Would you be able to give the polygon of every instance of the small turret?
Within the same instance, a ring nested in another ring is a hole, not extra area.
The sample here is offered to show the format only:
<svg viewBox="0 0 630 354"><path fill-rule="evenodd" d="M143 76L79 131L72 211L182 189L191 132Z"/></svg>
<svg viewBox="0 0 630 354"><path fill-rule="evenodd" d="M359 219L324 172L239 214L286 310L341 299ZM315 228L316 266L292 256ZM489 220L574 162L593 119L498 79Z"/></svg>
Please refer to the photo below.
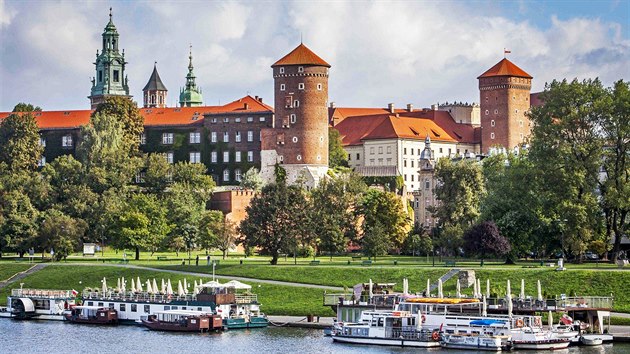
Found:
<svg viewBox="0 0 630 354"><path fill-rule="evenodd" d="M155 107L162 108L166 107L167 97L167 90L161 79L157 70L157 62L154 63L154 68L149 80L143 89L144 97L144 108Z"/></svg>
<svg viewBox="0 0 630 354"><path fill-rule="evenodd" d="M194 69L192 61L192 46L190 46L189 58L188 73L186 77L186 83L185 87L180 90L180 96L179 98L180 106L185 107L201 106L203 103L203 98L202 94L201 89L197 88L196 83L196 77L193 70Z"/></svg>

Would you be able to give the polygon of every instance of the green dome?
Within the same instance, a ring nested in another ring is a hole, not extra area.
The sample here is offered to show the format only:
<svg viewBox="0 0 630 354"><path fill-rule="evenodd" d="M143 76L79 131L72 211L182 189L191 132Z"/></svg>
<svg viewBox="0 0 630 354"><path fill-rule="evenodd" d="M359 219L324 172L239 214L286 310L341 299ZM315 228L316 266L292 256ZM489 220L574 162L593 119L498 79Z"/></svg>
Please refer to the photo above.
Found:
<svg viewBox="0 0 630 354"><path fill-rule="evenodd" d="M179 97L180 105L183 106L201 105L203 102L203 97L201 93L196 90L190 90L186 89L181 92Z"/></svg>

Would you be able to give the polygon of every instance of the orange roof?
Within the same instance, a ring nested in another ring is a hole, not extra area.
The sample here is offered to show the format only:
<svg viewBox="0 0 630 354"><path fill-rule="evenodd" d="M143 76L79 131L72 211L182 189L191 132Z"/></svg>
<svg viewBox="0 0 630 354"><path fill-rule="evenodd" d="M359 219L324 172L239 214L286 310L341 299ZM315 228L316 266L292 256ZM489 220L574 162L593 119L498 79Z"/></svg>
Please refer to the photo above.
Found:
<svg viewBox="0 0 630 354"><path fill-rule="evenodd" d="M325 66L330 68L332 66L329 64L303 44L301 43L299 46L272 65L272 67L284 65L312 65Z"/></svg>
<svg viewBox="0 0 630 354"><path fill-rule="evenodd" d="M491 68L477 78L500 76L512 76L517 77L532 78L532 76L527 73L523 70L507 59L505 58L499 62Z"/></svg>
<svg viewBox="0 0 630 354"><path fill-rule="evenodd" d="M159 108L139 108L140 113L145 119L144 126L160 126L179 125L198 124L203 121L203 114L240 113L250 113L273 112L273 108L268 105L249 95L222 106L179 107ZM33 112L40 129L67 129L76 128L89 123L92 110L75 110L71 111L53 111ZM12 112L0 112L0 119L7 117Z"/></svg>
<svg viewBox="0 0 630 354"><path fill-rule="evenodd" d="M409 112L405 111L394 114L388 112L382 113L383 109L371 109L348 109L346 113L352 110L356 112L373 110L377 114L371 114L355 116L348 116L334 127L340 132L343 146L356 145L361 145L363 140L400 138L407 139L425 139L428 134L432 140L469 143L477 143L479 138L475 136L475 129L472 125L456 123L447 111L421 110Z"/></svg>

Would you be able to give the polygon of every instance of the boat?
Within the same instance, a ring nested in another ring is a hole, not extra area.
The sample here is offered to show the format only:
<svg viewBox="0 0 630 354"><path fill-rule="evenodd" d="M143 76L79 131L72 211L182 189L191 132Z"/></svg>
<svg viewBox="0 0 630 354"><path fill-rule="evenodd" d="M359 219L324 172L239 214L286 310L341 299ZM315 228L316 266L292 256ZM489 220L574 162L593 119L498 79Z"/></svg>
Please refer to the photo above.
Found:
<svg viewBox="0 0 630 354"><path fill-rule="evenodd" d="M500 351L504 349L509 349L509 346L505 346L502 342L502 338L497 336L493 336L480 334L476 335L466 334L446 334L442 333L441 338L440 345L445 348L452 349L456 349L481 351Z"/></svg>
<svg viewBox="0 0 630 354"><path fill-rule="evenodd" d="M584 335L580 337L580 342L582 345L589 346L598 346L603 344L603 338L600 336L595 335L591 336L587 335Z"/></svg>
<svg viewBox="0 0 630 354"><path fill-rule="evenodd" d="M190 332L199 332L218 331L223 329L223 322L220 316L215 315L201 311L181 310L169 310L167 311L160 311L151 315L146 320L142 319L142 324L150 330L163 331Z"/></svg>
<svg viewBox="0 0 630 354"><path fill-rule="evenodd" d="M71 290L60 290L38 289L20 288L18 289L12 289L11 293L7 298L7 305L6 310L0 313L0 317L9 317L22 320L29 319L58 320L65 320L64 313L65 311L76 304L76 299L78 292Z"/></svg>
<svg viewBox="0 0 630 354"><path fill-rule="evenodd" d="M92 306L74 306L66 312L65 316L66 320L72 323L90 324L113 325L118 324L118 320L117 311L114 309L104 307Z"/></svg>
<svg viewBox="0 0 630 354"><path fill-rule="evenodd" d="M420 347L427 348L440 347L438 331L432 332L421 328L421 316L412 316L409 312L401 311L367 311L363 312L361 321L354 323L339 323L331 333L334 342L358 344L378 345L408 347Z"/></svg>
<svg viewBox="0 0 630 354"><path fill-rule="evenodd" d="M253 328L259 328L266 327L270 324L267 318L260 310L260 305L255 294L251 293L251 286L234 280L223 284L216 282L209 282L201 285L197 297L197 301L215 303L215 313L220 315L223 320L223 325L228 329Z"/></svg>

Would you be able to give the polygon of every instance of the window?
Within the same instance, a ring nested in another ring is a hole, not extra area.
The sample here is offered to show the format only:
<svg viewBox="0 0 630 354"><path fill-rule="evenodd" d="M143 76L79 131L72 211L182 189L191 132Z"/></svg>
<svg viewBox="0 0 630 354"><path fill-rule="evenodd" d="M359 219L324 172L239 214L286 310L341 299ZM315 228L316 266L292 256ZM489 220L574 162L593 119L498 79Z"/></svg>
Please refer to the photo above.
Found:
<svg viewBox="0 0 630 354"><path fill-rule="evenodd" d="M230 173L228 169L225 169L223 172L223 181L229 181Z"/></svg>
<svg viewBox="0 0 630 354"><path fill-rule="evenodd" d="M253 131L248 131L247 134L247 142L253 142Z"/></svg>
<svg viewBox="0 0 630 354"><path fill-rule="evenodd" d="M265 118L266 117L262 116L259 118L259 122L265 122Z"/></svg>
<svg viewBox="0 0 630 354"><path fill-rule="evenodd" d="M523 140L524 138L524 134L522 133L518 134L520 135L520 139Z"/></svg>
<svg viewBox="0 0 630 354"><path fill-rule="evenodd" d="M301 66L298 67L298 72L300 73L304 72L304 68Z"/></svg>
<svg viewBox="0 0 630 354"><path fill-rule="evenodd" d="M144 312L146 313L150 313L150 305L144 305Z"/></svg>
<svg viewBox="0 0 630 354"><path fill-rule="evenodd" d="M118 70L114 70L113 73L113 81L115 82L119 82L120 80L119 72Z"/></svg>
<svg viewBox="0 0 630 354"><path fill-rule="evenodd" d="M426 190L430 189L430 181L429 179L425 179L425 189L428 189Z"/></svg>
<svg viewBox="0 0 630 354"><path fill-rule="evenodd" d="M299 83L298 85L298 89L300 90L304 90L304 83Z"/></svg>
<svg viewBox="0 0 630 354"><path fill-rule="evenodd" d="M297 143L298 142L298 138L294 136L292 139L293 143Z"/></svg>
<svg viewBox="0 0 630 354"><path fill-rule="evenodd" d="M413 155L414 153L414 149L412 148L410 148L410 155Z"/></svg>
<svg viewBox="0 0 630 354"><path fill-rule="evenodd" d="M321 91L323 87L324 86L320 83L318 84L317 85L317 90L320 90Z"/></svg>
<svg viewBox="0 0 630 354"><path fill-rule="evenodd" d="M359 160L360 159L360 155L358 152L356 155L356 159Z"/></svg>
<svg viewBox="0 0 630 354"><path fill-rule="evenodd" d="M523 120L520 120L519 122L519 126L522 127L523 127Z"/></svg>
<svg viewBox="0 0 630 354"><path fill-rule="evenodd" d="M217 163L217 153L216 151L212 151L211 154L211 162L213 163Z"/></svg>
<svg viewBox="0 0 630 354"><path fill-rule="evenodd" d="M285 84L280 84L280 91L285 91Z"/></svg>
<svg viewBox="0 0 630 354"><path fill-rule="evenodd" d="M241 118L239 117L238 117L234 119L235 123L240 123L241 122Z"/></svg>
<svg viewBox="0 0 630 354"><path fill-rule="evenodd" d="M448 150L448 154L450 157L452 153L452 149L450 147Z"/></svg>
<svg viewBox="0 0 630 354"><path fill-rule="evenodd" d="M410 161L412 169L414 166L414 160L412 159Z"/></svg>
<svg viewBox="0 0 630 354"><path fill-rule="evenodd" d="M491 139L495 139L495 133L491 133L490 135Z"/></svg>
<svg viewBox="0 0 630 354"><path fill-rule="evenodd" d="M46 138L42 137L40 137L40 144L42 147L46 147Z"/></svg>
<svg viewBox="0 0 630 354"><path fill-rule="evenodd" d="M485 110L485 115L489 115L489 110Z"/></svg>
<svg viewBox="0 0 630 354"><path fill-rule="evenodd" d="M99 82L103 82L103 74L102 70L99 70L98 73L98 80Z"/></svg>
<svg viewBox="0 0 630 354"><path fill-rule="evenodd" d="M126 310L126 304L120 304L120 310L121 312L125 312Z"/></svg>
<svg viewBox="0 0 630 354"><path fill-rule="evenodd" d="M380 146L378 148L378 153L381 154L383 153L383 148L384 147Z"/></svg>
<svg viewBox="0 0 630 354"><path fill-rule="evenodd" d="M236 169L235 172L235 180L238 182L242 181L241 180L241 171L240 169Z"/></svg>
<svg viewBox="0 0 630 354"><path fill-rule="evenodd" d="M163 133L162 136L162 144L173 144L173 133Z"/></svg>
<svg viewBox="0 0 630 354"><path fill-rule="evenodd" d="M351 161L352 157L351 159L351 154L348 154L348 161Z"/></svg>
<svg viewBox="0 0 630 354"><path fill-rule="evenodd" d="M300 105L300 104L299 100L295 100L293 103L294 108L295 107L299 107Z"/></svg>
<svg viewBox="0 0 630 354"><path fill-rule="evenodd" d="M282 75L285 71L284 67L280 67L279 70Z"/></svg>
<svg viewBox="0 0 630 354"><path fill-rule="evenodd" d="M374 153L374 147L370 147L370 154L373 155Z"/></svg>
<svg viewBox="0 0 630 354"><path fill-rule="evenodd" d="M496 125L495 120L491 120L491 126L494 127Z"/></svg>
<svg viewBox="0 0 630 354"><path fill-rule="evenodd" d="M216 143L217 141L217 133L215 132L211 132L211 141L212 143Z"/></svg>
<svg viewBox="0 0 630 354"><path fill-rule="evenodd" d="M229 117L224 117L223 120L224 123L229 123Z"/></svg>
<svg viewBox="0 0 630 354"><path fill-rule="evenodd" d="M252 117L248 117L247 120L248 123L250 123L254 121L254 118Z"/></svg>
<svg viewBox="0 0 630 354"><path fill-rule="evenodd" d="M404 148L403 150L403 154L406 155L407 153L407 148Z"/></svg>
<svg viewBox="0 0 630 354"><path fill-rule="evenodd" d="M407 181L407 174L404 174L404 181Z"/></svg>
<svg viewBox="0 0 630 354"><path fill-rule="evenodd" d="M45 166L46 162L46 158L47 157L43 156L38 160L38 166L41 167Z"/></svg>
<svg viewBox="0 0 630 354"><path fill-rule="evenodd" d="M223 154L223 162L229 162L229 151L224 151Z"/></svg>
<svg viewBox="0 0 630 354"><path fill-rule="evenodd" d="M137 312L137 304L131 304L131 312Z"/></svg>
<svg viewBox="0 0 630 354"><path fill-rule="evenodd" d="M71 135L64 135L62 138L62 147L72 147L73 145L73 140Z"/></svg>
<svg viewBox="0 0 630 354"><path fill-rule="evenodd" d="M229 142L229 134L228 132L224 132L223 137L223 142Z"/></svg>
<svg viewBox="0 0 630 354"><path fill-rule="evenodd" d="M249 162L253 162L254 160L254 158L253 151L248 151L247 154L247 161Z"/></svg>
<svg viewBox="0 0 630 354"><path fill-rule="evenodd" d="M236 151L235 154L235 162L241 162L241 153L240 151Z"/></svg>
<svg viewBox="0 0 630 354"><path fill-rule="evenodd" d="M144 178L145 174L144 172L137 172L135 178L135 183L142 183L144 182Z"/></svg>
<svg viewBox="0 0 630 354"><path fill-rule="evenodd" d="M166 161L170 164L173 164L173 156L174 156L173 152L166 152L165 157L166 157Z"/></svg>
<svg viewBox="0 0 630 354"><path fill-rule="evenodd" d="M407 159L403 160L403 166L406 167L407 167L407 160L405 160Z"/></svg>
<svg viewBox="0 0 630 354"><path fill-rule="evenodd" d="M200 132L191 132L189 135L189 143L194 144L199 144L200 142Z"/></svg>
<svg viewBox="0 0 630 354"><path fill-rule="evenodd" d="M387 150L386 150L388 154L391 154L391 146L387 146Z"/></svg>
<svg viewBox="0 0 630 354"><path fill-rule="evenodd" d="M439 149L439 153L443 153L443 148L440 147Z"/></svg>
<svg viewBox="0 0 630 354"><path fill-rule="evenodd" d="M498 109L495 109L494 112L495 115L498 114Z"/></svg>
<svg viewBox="0 0 630 354"><path fill-rule="evenodd" d="M200 152L191 152L189 153L190 163L200 163L201 161L200 156Z"/></svg>
<svg viewBox="0 0 630 354"><path fill-rule="evenodd" d="M235 142L241 142L241 132L237 131L235 134Z"/></svg>
<svg viewBox="0 0 630 354"><path fill-rule="evenodd" d="M143 132L140 136L140 143L141 145L145 145L146 143L146 134Z"/></svg>
<svg viewBox="0 0 630 354"><path fill-rule="evenodd" d="M290 117L290 121L292 124L296 123L296 114L291 114Z"/></svg>
<svg viewBox="0 0 630 354"><path fill-rule="evenodd" d="M211 119L211 123L217 123L217 119L218 118L214 117Z"/></svg>
<svg viewBox="0 0 630 354"><path fill-rule="evenodd" d="M301 155L297 155L296 159L299 161L303 160L302 159Z"/></svg>
<svg viewBox="0 0 630 354"><path fill-rule="evenodd" d="M518 114L519 110L518 112L518 109L515 109L515 113Z"/></svg>
<svg viewBox="0 0 630 354"><path fill-rule="evenodd" d="M415 175L412 174L411 176L411 180L413 183Z"/></svg>

